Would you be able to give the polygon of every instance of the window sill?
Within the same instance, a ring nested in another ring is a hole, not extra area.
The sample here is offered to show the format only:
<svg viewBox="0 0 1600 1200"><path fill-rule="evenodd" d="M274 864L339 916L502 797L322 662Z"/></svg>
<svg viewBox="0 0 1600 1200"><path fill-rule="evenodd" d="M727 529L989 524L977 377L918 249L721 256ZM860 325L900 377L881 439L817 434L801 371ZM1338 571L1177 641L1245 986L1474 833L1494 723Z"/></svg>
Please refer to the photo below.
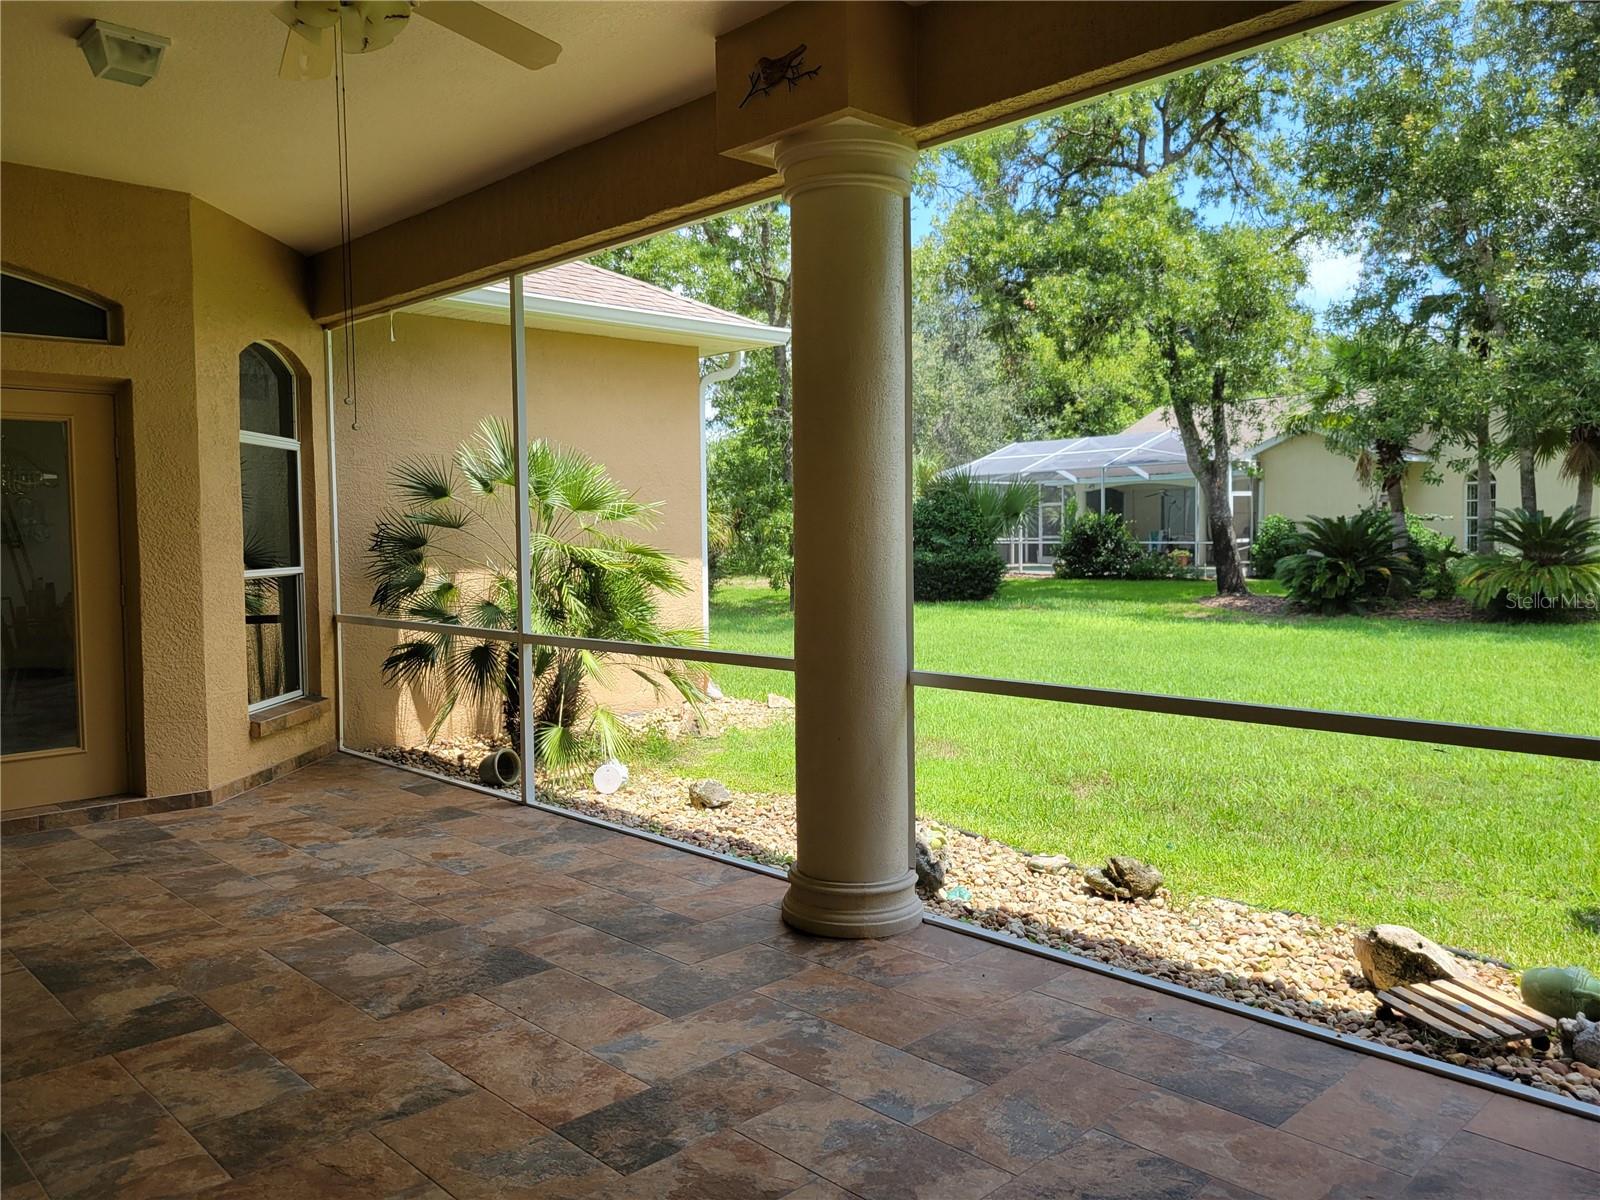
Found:
<svg viewBox="0 0 1600 1200"><path fill-rule="evenodd" d="M331 700L317 696L304 696L263 709L250 716L249 721L250 735L253 740L267 737L318 719L331 711Z"/></svg>

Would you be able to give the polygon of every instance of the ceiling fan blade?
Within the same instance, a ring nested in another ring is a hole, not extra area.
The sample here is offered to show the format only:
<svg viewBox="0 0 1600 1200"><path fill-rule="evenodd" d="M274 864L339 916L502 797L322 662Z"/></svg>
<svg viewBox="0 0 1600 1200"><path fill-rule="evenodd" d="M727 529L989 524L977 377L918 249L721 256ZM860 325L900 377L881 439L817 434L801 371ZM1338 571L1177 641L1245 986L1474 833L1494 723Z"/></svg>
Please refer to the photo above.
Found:
<svg viewBox="0 0 1600 1200"><path fill-rule="evenodd" d="M280 78L291 81L303 81L325 79L333 72L335 40L331 29L310 29L303 27L288 33L279 71Z"/></svg>
<svg viewBox="0 0 1600 1200"><path fill-rule="evenodd" d="M561 54L562 46L499 13L471 0L421 0L414 6L417 14L441 25L459 35L530 70L537 70L553 64Z"/></svg>

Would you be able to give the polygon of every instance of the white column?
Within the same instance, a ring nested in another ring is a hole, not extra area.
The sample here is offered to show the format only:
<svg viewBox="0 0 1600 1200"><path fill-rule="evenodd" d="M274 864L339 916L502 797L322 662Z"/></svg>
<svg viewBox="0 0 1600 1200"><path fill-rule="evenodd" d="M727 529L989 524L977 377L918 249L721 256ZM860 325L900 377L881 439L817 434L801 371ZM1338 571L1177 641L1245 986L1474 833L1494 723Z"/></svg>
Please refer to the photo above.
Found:
<svg viewBox="0 0 1600 1200"><path fill-rule="evenodd" d="M1195 553L1194 566L1198 568L1206 565L1207 558L1206 549L1208 545L1207 532L1208 519L1204 491L1200 482L1197 478L1194 483L1195 501Z"/></svg>
<svg viewBox="0 0 1600 1200"><path fill-rule="evenodd" d="M785 921L803 931L835 937L883 937L918 926L923 908L915 892L911 746L908 444L909 370L908 199L915 147L908 139L875 126L842 122L784 138L776 147L776 160L792 215L794 399L796 749L798 853L783 906Z"/></svg>

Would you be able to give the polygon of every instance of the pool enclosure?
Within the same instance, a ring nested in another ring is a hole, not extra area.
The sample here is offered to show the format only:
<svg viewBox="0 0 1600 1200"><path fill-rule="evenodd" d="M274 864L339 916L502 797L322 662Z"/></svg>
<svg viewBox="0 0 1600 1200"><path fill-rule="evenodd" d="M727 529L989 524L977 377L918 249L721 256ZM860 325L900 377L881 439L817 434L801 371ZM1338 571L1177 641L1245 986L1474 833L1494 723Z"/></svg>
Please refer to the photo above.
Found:
<svg viewBox="0 0 1600 1200"><path fill-rule="evenodd" d="M1139 542L1153 553L1188 553L1198 567L1211 562L1208 539L1201 534L1207 523L1205 498L1190 469L1177 431L1163 430L1055 440L1014 442L957 469L993 482L1021 480L1039 484L1040 504L997 543L1006 564L1021 570L1048 570L1058 552L1063 529L1076 514L1087 512L1120 513ZM1235 463L1232 484L1235 541L1246 556L1255 526L1256 496L1254 481L1242 463Z"/></svg>

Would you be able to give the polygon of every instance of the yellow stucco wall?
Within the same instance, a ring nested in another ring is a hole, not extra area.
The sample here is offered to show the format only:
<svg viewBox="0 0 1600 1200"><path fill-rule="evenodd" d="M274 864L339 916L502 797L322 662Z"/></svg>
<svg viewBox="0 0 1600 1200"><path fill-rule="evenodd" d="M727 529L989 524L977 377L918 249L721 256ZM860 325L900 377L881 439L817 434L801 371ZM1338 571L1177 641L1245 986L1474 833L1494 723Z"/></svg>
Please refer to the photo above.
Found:
<svg viewBox="0 0 1600 1200"><path fill-rule="evenodd" d="M6 337L1 353L7 383L103 387L118 395L123 502L132 791L164 796L223 785L333 739L329 717L252 743L246 714L238 449L238 352L252 340L274 341L318 377L319 333L306 311L304 263L294 252L186 195L6 163L0 183L0 244L5 264L105 297L123 310L123 344L106 346ZM307 483L307 552L311 562L328 562L324 463ZM325 602L311 638L326 643ZM331 655L323 653L322 688L331 688Z"/></svg>
<svg viewBox="0 0 1600 1200"><path fill-rule="evenodd" d="M694 348L532 329L526 333L530 435L578 448L604 465L615 479L661 509L655 527L642 538L675 557L689 590L663 601L664 620L672 627L700 628L702 581L699 483L698 358ZM371 585L365 577L366 544L380 511L396 502L388 481L392 466L409 457L451 455L487 415L511 420L510 344L506 326L399 312L394 319L392 340L387 319L361 323L355 336L357 408L339 405L335 432L338 461L342 603L347 612L371 611ZM348 627L345 632L343 705L347 744L358 749L419 740L433 716L432 697L417 689L389 687L381 681L380 664L395 637L383 631ZM460 712L444 729L447 734L495 727L499 712ZM612 701L623 707L648 704L649 690L622 686L620 671ZM344 347L335 335L335 363L342 397ZM506 509L504 538L511 542L513 513Z"/></svg>
<svg viewBox="0 0 1600 1200"><path fill-rule="evenodd" d="M1378 499L1373 491L1357 482L1353 461L1328 450L1319 436L1303 434L1261 452L1261 514L1280 514L1301 522L1308 516L1348 516ZM1408 511L1442 518L1429 524L1464 545L1466 477L1440 463L1438 483L1425 482L1423 463L1410 465L1405 490ZM1556 464L1546 464L1538 470L1537 487L1541 509L1556 511L1574 503L1576 484L1560 478ZM1515 463L1502 464L1496 470L1496 501L1501 509L1520 505L1520 483Z"/></svg>

